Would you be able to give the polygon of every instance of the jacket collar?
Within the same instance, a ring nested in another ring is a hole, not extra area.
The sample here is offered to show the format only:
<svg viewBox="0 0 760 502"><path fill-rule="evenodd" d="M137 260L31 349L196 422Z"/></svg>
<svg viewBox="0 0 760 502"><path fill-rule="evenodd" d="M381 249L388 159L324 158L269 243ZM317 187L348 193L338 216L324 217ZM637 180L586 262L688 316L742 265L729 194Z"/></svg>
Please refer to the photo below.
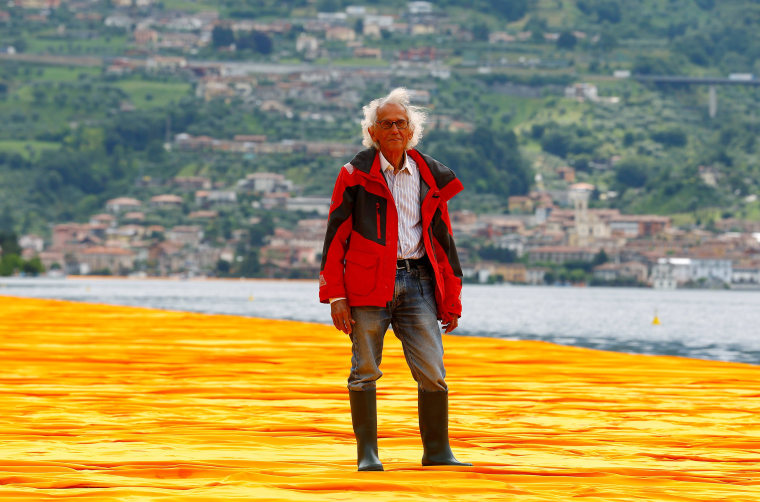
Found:
<svg viewBox="0 0 760 502"><path fill-rule="evenodd" d="M425 185L435 192L439 192L439 196L444 200L448 200L462 190L463 186L451 170L431 157L420 153L415 149L411 149L406 152L416 162L422 181L421 188L424 193L423 198L427 191L424 187ZM385 183L385 179L382 175L379 151L374 148L368 148L356 154L350 163L354 168L376 179L380 182Z"/></svg>

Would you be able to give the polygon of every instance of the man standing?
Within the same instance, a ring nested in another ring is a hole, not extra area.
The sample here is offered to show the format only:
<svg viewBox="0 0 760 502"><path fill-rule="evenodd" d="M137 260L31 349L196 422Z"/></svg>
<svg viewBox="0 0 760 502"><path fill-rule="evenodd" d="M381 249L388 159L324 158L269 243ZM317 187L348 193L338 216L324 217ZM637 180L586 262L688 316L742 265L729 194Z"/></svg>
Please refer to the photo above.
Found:
<svg viewBox="0 0 760 502"><path fill-rule="evenodd" d="M352 342L352 365L348 381L353 426L357 442L359 471L383 470L377 447L376 381L383 373L379 370L384 336L390 324L401 342L407 363L418 386L418 406L420 431L424 448L422 465L473 465L457 461L450 450L448 434L448 390L445 380L441 332L437 320L441 320L447 334L455 329L461 314L461 272L448 214L447 201L464 188L449 168L414 149L422 134L426 114L409 103L408 91L398 87L385 97L374 100L364 107L363 134L366 147L341 169L333 192L322 258L319 288L320 302L330 303L334 326L349 335Z"/></svg>

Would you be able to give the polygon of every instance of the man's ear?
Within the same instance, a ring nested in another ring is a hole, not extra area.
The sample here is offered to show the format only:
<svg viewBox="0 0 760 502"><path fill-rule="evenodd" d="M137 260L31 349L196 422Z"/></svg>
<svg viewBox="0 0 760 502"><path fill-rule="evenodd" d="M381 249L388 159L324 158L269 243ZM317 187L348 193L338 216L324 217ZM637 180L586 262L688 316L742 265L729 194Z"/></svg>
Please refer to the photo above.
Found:
<svg viewBox="0 0 760 502"><path fill-rule="evenodd" d="M367 130L371 138L374 142L377 142L377 138L375 136L373 131L373 127L369 127Z"/></svg>

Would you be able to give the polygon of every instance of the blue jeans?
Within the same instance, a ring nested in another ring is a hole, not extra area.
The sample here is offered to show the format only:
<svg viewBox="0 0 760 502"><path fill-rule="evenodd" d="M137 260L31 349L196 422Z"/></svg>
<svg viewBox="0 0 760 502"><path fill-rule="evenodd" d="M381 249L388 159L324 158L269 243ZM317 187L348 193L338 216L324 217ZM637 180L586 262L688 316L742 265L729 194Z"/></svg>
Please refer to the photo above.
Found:
<svg viewBox="0 0 760 502"><path fill-rule="evenodd" d="M425 392L446 391L442 338L437 318L433 276L424 265L407 269L397 270L393 300L384 307L368 306L351 307L351 312L355 323L351 332L352 350L352 366L348 381L349 391L375 390L376 381L383 375L379 368L381 362L384 337L390 324L395 334L401 341L405 358L419 389Z"/></svg>

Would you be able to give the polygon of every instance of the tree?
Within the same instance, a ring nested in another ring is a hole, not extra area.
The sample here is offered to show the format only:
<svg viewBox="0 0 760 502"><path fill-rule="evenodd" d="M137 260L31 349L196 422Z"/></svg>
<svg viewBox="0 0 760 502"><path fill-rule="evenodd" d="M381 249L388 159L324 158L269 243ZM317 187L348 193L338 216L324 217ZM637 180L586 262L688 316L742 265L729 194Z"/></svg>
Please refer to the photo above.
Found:
<svg viewBox="0 0 760 502"><path fill-rule="evenodd" d="M649 178L649 168L648 161L640 157L634 157L632 158L624 159L617 164L615 170L615 178L617 182L625 188L630 187L636 188L643 187L647 182Z"/></svg>
<svg viewBox="0 0 760 502"><path fill-rule="evenodd" d="M20 269L27 275L31 275L36 276L44 272L44 267L39 257L35 257L27 261L24 261Z"/></svg>
<svg viewBox="0 0 760 502"><path fill-rule="evenodd" d="M534 4L534 0L512 0L508 1L500 0L489 0L490 10L505 17L510 21L516 21L523 18Z"/></svg>
<svg viewBox="0 0 760 502"><path fill-rule="evenodd" d="M1 252L0 256L5 257L11 255L21 255L21 248L18 243L17 236L14 232L0 232L0 248Z"/></svg>
<svg viewBox="0 0 760 502"><path fill-rule="evenodd" d="M336 12L341 9L341 4L340 0L317 0L317 10L320 12Z"/></svg>
<svg viewBox="0 0 760 502"><path fill-rule="evenodd" d="M261 54L267 55L271 53L273 48L273 43L271 38L264 33L256 31L249 32L245 32L240 34L236 42L237 49L243 50L247 49L252 50Z"/></svg>
<svg viewBox="0 0 760 502"><path fill-rule="evenodd" d="M600 249L600 251L593 257L592 264L594 267L608 262L609 260L608 256L605 251L604 249Z"/></svg>
<svg viewBox="0 0 760 502"><path fill-rule="evenodd" d="M431 132L426 138L426 144L433 156L445 164L452 167L467 187L479 193L491 193L505 196L525 194L529 190L532 176L529 166L524 162L517 145L517 139L513 132L499 133L484 127L478 127L472 133L466 134L449 133L438 130Z"/></svg>
<svg viewBox="0 0 760 502"><path fill-rule="evenodd" d="M558 48L562 49L571 50L575 47L577 43L577 39L573 33L565 31L558 36L557 43Z"/></svg>
<svg viewBox="0 0 760 502"><path fill-rule="evenodd" d="M243 258L238 271L238 276L243 277L256 277L260 273L260 269L259 256L257 250L250 250Z"/></svg>
<svg viewBox="0 0 760 502"><path fill-rule="evenodd" d="M16 254L4 254L0 260L0 276L8 276L12 275L21 268L23 264L23 260Z"/></svg>
<svg viewBox="0 0 760 502"><path fill-rule="evenodd" d="M551 153L560 157L565 157L569 150L570 144L572 140L571 133L560 130L553 130L544 134L541 140L542 149L547 152Z"/></svg>
<svg viewBox="0 0 760 502"><path fill-rule="evenodd" d="M601 51L608 52L615 48L618 44L618 40L613 30L606 27L601 31L597 45Z"/></svg>
<svg viewBox="0 0 760 502"><path fill-rule="evenodd" d="M490 31L486 23L480 22L475 24L474 24L472 28L472 32L474 40L481 41L488 41L489 37Z"/></svg>
<svg viewBox="0 0 760 502"><path fill-rule="evenodd" d="M25 52L25 51L27 47L27 43L25 39L20 37L16 39L11 44L18 53Z"/></svg>
<svg viewBox="0 0 760 502"><path fill-rule="evenodd" d="M261 32L254 32L254 41L255 47L257 52L264 55L268 55L272 53L273 47L273 42L271 38L266 34Z"/></svg>
<svg viewBox="0 0 760 502"><path fill-rule="evenodd" d="M235 43L234 33L231 28L218 25L213 28L212 33L212 43L215 48L223 47L227 47Z"/></svg>
<svg viewBox="0 0 760 502"><path fill-rule="evenodd" d="M5 233L10 233L14 230L15 222L12 214L9 205L6 205L3 210L0 214L0 236L1 236ZM0 246L2 246L2 237L0 237L0 242Z"/></svg>
<svg viewBox="0 0 760 502"><path fill-rule="evenodd" d="M677 127L669 127L653 131L650 135L653 140L666 146L681 147L685 146L687 143L687 135L683 130Z"/></svg>

